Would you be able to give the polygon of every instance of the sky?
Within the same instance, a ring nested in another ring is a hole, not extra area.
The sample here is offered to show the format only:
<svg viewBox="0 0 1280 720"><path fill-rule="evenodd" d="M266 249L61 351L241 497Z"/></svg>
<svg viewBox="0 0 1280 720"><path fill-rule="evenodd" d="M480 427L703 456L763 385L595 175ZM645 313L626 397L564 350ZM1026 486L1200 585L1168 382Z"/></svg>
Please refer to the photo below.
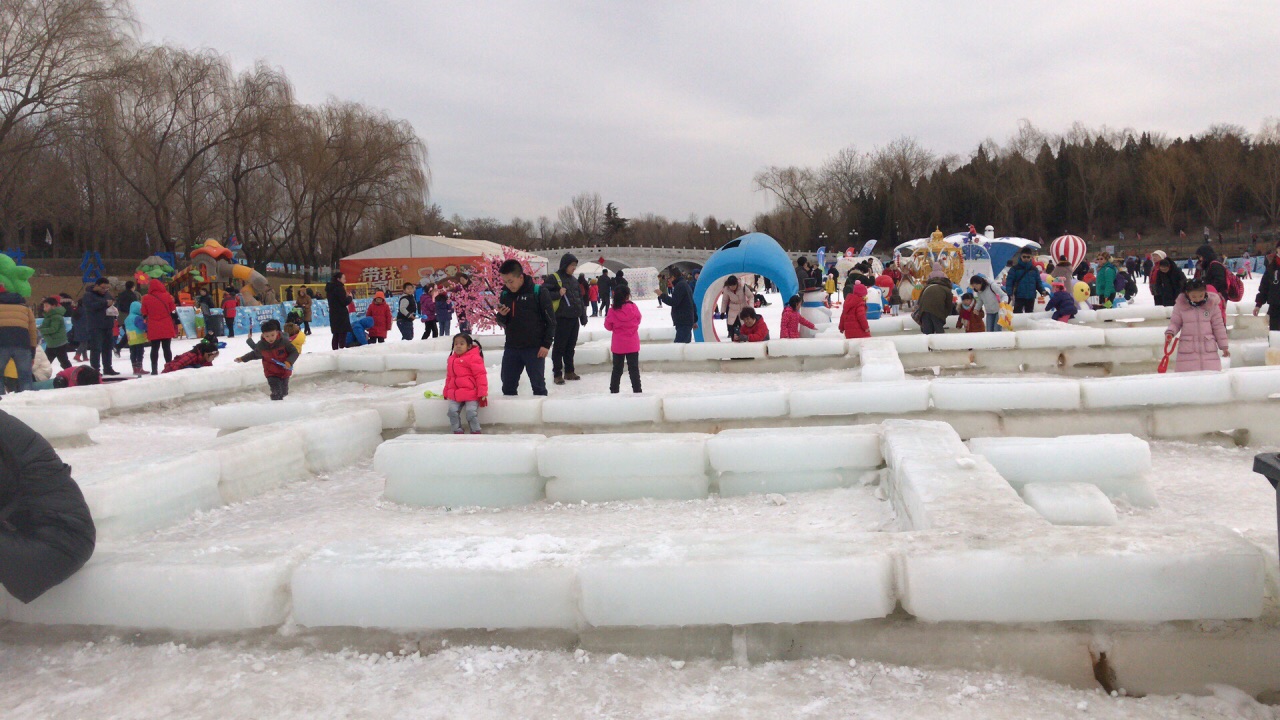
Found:
<svg viewBox="0 0 1280 720"><path fill-rule="evenodd" d="M857 1L699 2L632 1L224 0L134 0L143 40L217 49L239 69L261 60L286 71L301 102L320 103L331 97L360 101L410 121L428 146L432 198L446 213L499 219L551 217L579 191L598 192L626 217L654 213L682 221L692 213L745 224L774 203L751 185L753 174L770 165L818 165L845 146L869 151L905 134L939 154L970 155L987 137L1004 142L1024 118L1046 132L1063 132L1074 122L1187 136L1217 123L1233 123L1255 132L1266 117L1280 115L1280 21L1275 0L1004 2Z"/></svg>

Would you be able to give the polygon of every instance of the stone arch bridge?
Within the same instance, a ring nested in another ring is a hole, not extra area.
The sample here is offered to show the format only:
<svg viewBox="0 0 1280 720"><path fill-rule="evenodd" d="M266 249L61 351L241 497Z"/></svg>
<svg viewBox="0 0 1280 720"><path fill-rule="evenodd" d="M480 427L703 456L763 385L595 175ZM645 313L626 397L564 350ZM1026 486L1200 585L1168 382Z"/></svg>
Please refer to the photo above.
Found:
<svg viewBox="0 0 1280 720"><path fill-rule="evenodd" d="M651 247L627 246L623 247L592 246L544 249L533 251L547 258L552 269L556 268L562 255L567 252L573 253L580 262L598 262L613 271L635 267L654 267L661 271L674 266L683 271L691 272L700 270L715 251L713 249ZM812 253L788 252L792 262L802 256L812 257Z"/></svg>

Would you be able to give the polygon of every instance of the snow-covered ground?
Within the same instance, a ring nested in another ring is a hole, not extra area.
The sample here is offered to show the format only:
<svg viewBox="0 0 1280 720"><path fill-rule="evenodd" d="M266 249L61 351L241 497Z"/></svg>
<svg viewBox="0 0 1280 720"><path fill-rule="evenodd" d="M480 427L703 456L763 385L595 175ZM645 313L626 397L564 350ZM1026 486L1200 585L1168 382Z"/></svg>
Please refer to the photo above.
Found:
<svg viewBox="0 0 1280 720"><path fill-rule="evenodd" d="M1226 687L1207 697L1116 698L1016 674L905 667L831 658L741 666L734 663L478 646L402 646L403 640L370 634L352 641L357 650L339 650L329 641L292 637L286 632L182 645L144 635L120 637L0 625L0 693L4 718L296 717L585 718L679 717L1108 718L1280 718L1279 714ZM782 505L757 496L684 501L638 501L572 505L542 503L499 510L420 508L398 505L382 499L383 479L366 462L312 481L295 483L245 502L199 514L174 526L133 538L103 541L102 549L188 547L289 546L305 551L330 542L376 536L380 539L555 537L584 548L602 538L650 540L664 535L770 533L831 537L899 530L892 507L869 486L791 494ZM1161 505L1150 510L1119 504L1121 523L1175 529L1182 522L1205 522L1230 527L1267 552L1274 581L1277 543L1273 489L1250 469L1256 449L1154 441L1151 482ZM264 391L250 390L228 397L109 417L89 434L96 444L60 451L72 468L200 447L217 436L207 417L213 404L262 399ZM674 393L742 387L791 387L854 379L856 370L814 373L644 373L645 391ZM397 390L340 379L295 383L292 399L368 398L373 401ZM593 372L581 381L551 388L554 395L607 393L607 375ZM648 299L639 303L647 326L669 326L669 310ZM782 304L774 294L763 314L775 334ZM317 328L306 349L329 349L328 328ZM244 348L242 339L230 339L220 365ZM603 318L591 318L588 329L603 328ZM1046 462L1052 462L1053 441L1046 441ZM1139 304L1151 304L1143 284ZM178 341L174 352L185 350L192 341ZM1257 280L1247 282L1249 300Z"/></svg>
<svg viewBox="0 0 1280 720"><path fill-rule="evenodd" d="M930 719L1115 718L1163 720L1222 718L1261 720L1277 717L1275 711L1228 687L1218 687L1216 695L1132 698L1108 696L1019 675L905 667L832 658L741 666L714 660L673 661L664 659L491 647L437 647L427 652L389 645L385 651L273 649L253 641L221 642L201 647L110 638L99 642L24 642L0 644L0 690L6 720L225 718L430 718L470 720L532 718L863 718Z"/></svg>

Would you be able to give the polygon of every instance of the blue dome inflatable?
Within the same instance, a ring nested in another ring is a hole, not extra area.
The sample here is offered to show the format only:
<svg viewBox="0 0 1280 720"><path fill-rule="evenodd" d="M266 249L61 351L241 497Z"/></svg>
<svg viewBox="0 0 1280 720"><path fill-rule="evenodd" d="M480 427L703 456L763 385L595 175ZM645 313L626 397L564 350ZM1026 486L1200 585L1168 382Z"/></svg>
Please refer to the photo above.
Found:
<svg viewBox="0 0 1280 720"><path fill-rule="evenodd" d="M726 278L731 275L744 274L756 274L769 278L778 289L784 302L799 292L795 269L789 257L776 240L764 233L750 233L727 243L714 253L703 267L694 290L694 297L699 325L694 332L695 341L720 341L711 318Z"/></svg>

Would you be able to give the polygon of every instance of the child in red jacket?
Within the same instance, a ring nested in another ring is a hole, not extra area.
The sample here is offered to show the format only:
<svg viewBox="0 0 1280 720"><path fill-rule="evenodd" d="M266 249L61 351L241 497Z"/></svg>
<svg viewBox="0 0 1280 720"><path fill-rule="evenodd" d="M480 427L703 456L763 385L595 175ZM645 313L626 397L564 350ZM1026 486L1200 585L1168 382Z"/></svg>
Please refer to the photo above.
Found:
<svg viewBox="0 0 1280 720"><path fill-rule="evenodd" d="M800 295L794 295L783 310L781 321L781 338L786 339L795 339L801 337L799 327L803 325L811 330L815 330L814 324L802 316L799 311L802 301Z"/></svg>
<svg viewBox="0 0 1280 720"><path fill-rule="evenodd" d="M252 340L246 341L252 351L234 360L238 363L253 360L261 360L273 401L283 400L288 394L288 383L292 373L292 366L299 356L295 347L282 335L279 320L271 319L263 322L261 326L261 339L256 343Z"/></svg>
<svg viewBox="0 0 1280 720"><path fill-rule="evenodd" d="M868 292L866 287L860 283L856 283L844 300L838 328L848 339L867 338L871 336L867 319L867 306L866 299Z"/></svg>
<svg viewBox="0 0 1280 720"><path fill-rule="evenodd" d="M986 332L985 314L981 305L976 300L972 292L966 291L962 297L960 306L957 310L958 317L956 328L963 329L966 333L975 332ZM1055 283L1055 286L1060 286L1060 283Z"/></svg>
<svg viewBox="0 0 1280 720"><path fill-rule="evenodd" d="M765 322L750 306L741 310L739 317L740 326L734 342L761 342L769 340L769 331Z"/></svg>
<svg viewBox="0 0 1280 720"><path fill-rule="evenodd" d="M384 293L380 291L375 294L373 300L366 311L366 316L372 318L374 322L373 326L367 331L369 343L384 343L392 325L392 314L389 306L386 302Z"/></svg>
<svg viewBox="0 0 1280 720"><path fill-rule="evenodd" d="M460 413L464 409L471 434L482 434L478 418L478 408L483 404L487 404L488 384L482 349L469 335L461 333L453 337L453 351L448 358L445 384L443 395L449 403L448 416L454 434L463 434Z"/></svg>

